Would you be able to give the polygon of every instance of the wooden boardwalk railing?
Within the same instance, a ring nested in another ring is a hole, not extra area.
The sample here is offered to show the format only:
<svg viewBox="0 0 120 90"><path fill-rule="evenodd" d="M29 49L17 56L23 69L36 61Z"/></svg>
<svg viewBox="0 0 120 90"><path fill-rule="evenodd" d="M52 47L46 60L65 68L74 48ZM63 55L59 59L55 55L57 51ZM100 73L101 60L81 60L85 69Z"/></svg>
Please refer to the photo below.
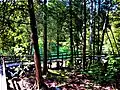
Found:
<svg viewBox="0 0 120 90"><path fill-rule="evenodd" d="M6 76L5 71L5 67L18 66L21 64L29 62L33 62L34 61L33 59L33 55L28 55L24 56L0 56L0 90L7 90ZM65 61L70 59L70 55L66 53L62 54L60 54L58 59L57 57L57 54L51 55L48 56L48 65L50 69L51 67L54 62L56 63L56 67L59 68L63 67L63 62L65 62ZM74 60L74 63L76 67L78 64L78 67L82 66L82 56L80 53L79 55L75 55L73 56ZM90 61L91 59L89 58L93 57L91 58L95 58L93 59L97 61L98 57L101 57L102 59L106 59L106 56L108 55L101 55L97 56L99 55L91 56L87 55L86 58L87 60L85 61ZM120 56L119 55L115 55L116 59L120 59ZM41 62L43 61L43 57L41 57ZM42 54L41 56L43 56Z"/></svg>
<svg viewBox="0 0 120 90"><path fill-rule="evenodd" d="M15 55L11 56L0 56L0 63L2 61L1 58L4 58L5 62L5 64L8 64L5 66L9 66L8 67L12 65L13 62L15 66L16 64L16 66L20 64L20 63L29 62L33 62L34 60L33 59L33 55L18 56L13 56ZM62 63L63 66L63 61L68 60L71 58L70 55L71 54L63 53L58 55L60 56L58 57L57 58L57 54L49 54L48 57L48 63L50 68L52 64L52 62L56 62L57 64L60 63L58 64ZM82 54L74 54L73 58L74 60L75 65L83 63L82 62ZM97 61L99 56L100 57L103 59L105 59L107 55L98 55L92 56L86 55L86 59L88 59L85 61L91 61L91 57L93 60L93 57L95 61ZM41 63L43 60L43 56L41 53L40 57L41 55ZM119 55L115 55L117 59L118 58L120 57Z"/></svg>

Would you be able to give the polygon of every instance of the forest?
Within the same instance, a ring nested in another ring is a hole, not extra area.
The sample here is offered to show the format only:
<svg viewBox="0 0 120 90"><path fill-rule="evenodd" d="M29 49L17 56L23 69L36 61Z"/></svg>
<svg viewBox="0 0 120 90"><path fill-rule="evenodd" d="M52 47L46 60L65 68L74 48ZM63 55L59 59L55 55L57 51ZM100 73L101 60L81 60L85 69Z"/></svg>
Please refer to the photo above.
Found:
<svg viewBox="0 0 120 90"><path fill-rule="evenodd" d="M0 0L0 85L0 90L120 90L120 43L120 0ZM2 88L2 82L5 82L6 87Z"/></svg>

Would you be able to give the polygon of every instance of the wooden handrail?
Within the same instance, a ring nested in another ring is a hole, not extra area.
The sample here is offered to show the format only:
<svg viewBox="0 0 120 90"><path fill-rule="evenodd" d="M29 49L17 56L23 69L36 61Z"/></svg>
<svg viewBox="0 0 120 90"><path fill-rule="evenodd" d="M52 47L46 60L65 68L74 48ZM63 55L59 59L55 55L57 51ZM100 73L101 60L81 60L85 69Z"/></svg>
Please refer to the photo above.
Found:
<svg viewBox="0 0 120 90"><path fill-rule="evenodd" d="M6 63L10 63L14 62L12 63L17 62L21 62L23 57L25 57L27 60L26 61L33 61L33 55L28 55L20 56L11 55L7 56L0 56L0 58L4 58ZM62 59L66 59L70 58L70 54L64 53L59 55L59 59L61 59L64 60ZM50 55L48 56L48 60L53 60L58 59L57 57L57 53L56 55ZM72 57L76 59L77 58L82 58L82 54L77 54ZM108 55L94 55L94 56L90 56L92 57L105 57ZM116 55L113 56L117 57L120 57L117 53ZM86 57L91 57L89 56L91 55L86 55ZM43 61L43 59L41 56L41 61ZM23 61L24 63L25 61L25 60ZM0 61L1 61L1 60L0 59Z"/></svg>

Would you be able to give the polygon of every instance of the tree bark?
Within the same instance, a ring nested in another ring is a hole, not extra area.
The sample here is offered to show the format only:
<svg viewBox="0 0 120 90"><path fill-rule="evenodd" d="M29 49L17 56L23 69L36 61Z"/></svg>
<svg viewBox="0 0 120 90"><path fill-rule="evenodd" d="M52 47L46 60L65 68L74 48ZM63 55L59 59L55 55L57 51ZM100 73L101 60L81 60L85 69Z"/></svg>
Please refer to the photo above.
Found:
<svg viewBox="0 0 120 90"><path fill-rule="evenodd" d="M93 38L93 0L91 0L90 4L91 2L90 9L90 22L89 20L90 24L90 40L89 38L90 48L89 47L90 51L89 49L90 53L91 57L92 55L92 50Z"/></svg>
<svg viewBox="0 0 120 90"><path fill-rule="evenodd" d="M59 30L58 29L60 28L57 28L57 60L59 57ZM58 24L57 26L59 26Z"/></svg>
<svg viewBox="0 0 120 90"><path fill-rule="evenodd" d="M96 2L94 2L95 6L94 10L94 14L93 17L94 15L93 24L93 36L94 34L93 39L93 64L94 62L94 58L96 53L95 49L96 51L96 46L95 48L96 42L96 32L95 34L96 30L96 15L95 17L96 13L95 14L96 10Z"/></svg>
<svg viewBox="0 0 120 90"><path fill-rule="evenodd" d="M100 37L99 33L100 35L99 30L100 32L100 6L101 0L98 0L98 35L97 33L98 38L97 42L98 42L97 50L97 54L100 55L99 52L99 47Z"/></svg>
<svg viewBox="0 0 120 90"><path fill-rule="evenodd" d="M112 53L115 54L113 46L111 40L107 31L106 29L106 33L109 41L112 49Z"/></svg>
<svg viewBox="0 0 120 90"><path fill-rule="evenodd" d="M33 0L28 0L28 5L30 17L30 22L32 34L32 41L34 48L34 58L36 73L36 77L38 88L42 87L41 86L41 77L42 79L41 72L41 67L40 56L39 51L38 38L37 33L36 22L35 17L33 4Z"/></svg>
<svg viewBox="0 0 120 90"><path fill-rule="evenodd" d="M112 31L112 29L110 29L110 30L112 34L112 36L114 40L115 44L118 54L119 54L119 49L116 42L114 35Z"/></svg>
<svg viewBox="0 0 120 90"><path fill-rule="evenodd" d="M46 74L47 72L47 5L46 7L47 0L44 0L44 14L45 12L44 19L44 57L43 70L43 74Z"/></svg>
<svg viewBox="0 0 120 90"><path fill-rule="evenodd" d="M85 71L86 63L86 0L84 0L84 27L83 36L84 34L83 39L84 39L83 42L84 42L83 47L83 68Z"/></svg>
<svg viewBox="0 0 120 90"><path fill-rule="evenodd" d="M90 63L92 61L93 49L92 47L93 43L93 0L90 0L90 22L89 20L90 26L90 32L89 45L90 45L89 48L90 59Z"/></svg>
<svg viewBox="0 0 120 90"><path fill-rule="evenodd" d="M70 63L73 64L73 36L72 23L72 0L69 1L70 11L69 9L70 17L70 23L69 27L70 31L70 44L71 54L71 58Z"/></svg>
<svg viewBox="0 0 120 90"><path fill-rule="evenodd" d="M99 53L100 56L102 52L102 48L104 40L104 36L107 29L108 21L108 14L106 13L105 19L103 27L102 39L101 42ZM98 61L100 61L100 58L98 58Z"/></svg>

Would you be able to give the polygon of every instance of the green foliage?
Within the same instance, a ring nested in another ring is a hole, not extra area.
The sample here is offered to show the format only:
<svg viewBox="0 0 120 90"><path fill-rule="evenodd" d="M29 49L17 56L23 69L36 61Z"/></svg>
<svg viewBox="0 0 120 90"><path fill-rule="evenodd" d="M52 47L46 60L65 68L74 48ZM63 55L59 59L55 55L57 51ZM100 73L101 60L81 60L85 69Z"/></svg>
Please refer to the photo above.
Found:
<svg viewBox="0 0 120 90"><path fill-rule="evenodd" d="M68 54L69 49L70 48L66 46L62 46L61 48L60 46L60 52L67 52Z"/></svg>
<svg viewBox="0 0 120 90"><path fill-rule="evenodd" d="M111 40L113 48L115 52L115 54L118 54L120 45L119 43L120 43L119 39L120 35L120 30L119 32L120 26L120 1L119 0L115 2L114 1L115 9L116 10L111 11L109 14L109 25L107 31L108 29L108 34ZM105 46L105 51L104 52L110 53L110 51L113 51L108 38L109 37L105 36L105 43L104 48ZM113 39L113 36L114 34L115 39ZM112 36L112 33L113 31L113 35ZM116 44L115 42L116 40ZM117 44L117 48L116 46ZM112 29L112 32L111 31Z"/></svg>
<svg viewBox="0 0 120 90"><path fill-rule="evenodd" d="M115 58L115 56L113 56L109 55L107 60L108 62L107 68L104 69L104 63L99 64L99 63L92 64L90 67L90 69L89 67L85 73L92 77L92 78L96 83L103 84L109 84L115 82L117 73L119 72L120 66L119 67L120 62L120 58Z"/></svg>
<svg viewBox="0 0 120 90"><path fill-rule="evenodd" d="M0 48L3 54L3 52L4 52L14 54L14 53L17 54L22 53L20 54L26 53L27 55L30 51L29 50L31 45L30 42L30 34L29 17L27 3L27 1L19 0L14 1L16 2L9 1L1 2L0 5L0 36ZM70 40L69 39L69 17L70 15L69 10L70 8L67 1L63 0L49 0L47 6L48 12L47 10L48 21L47 19L48 26L47 24L48 34L48 43L54 42L56 45L57 39L57 32L58 30L59 37L61 40L62 42L63 40L65 41L61 43L63 44L64 42L68 44L64 45L61 45L60 50L60 52L67 51L69 50ZM76 1L72 1L72 22L74 45L76 49L77 44L80 50L83 44L82 40L83 40L82 34L83 32L83 17L84 19L83 10L83 2L78 0L74 0ZM112 8L116 3L117 5L117 9L110 11L109 18L109 22L111 25L112 30L116 41L117 41L118 49L120 46L119 37L120 33L119 29L120 23L119 25L120 6L119 1L115 2L111 2L112 4ZM43 47L43 39L44 21L44 5L40 4L39 6L34 0L34 4L36 16L37 26L39 34L39 39L40 48ZM95 17L96 21L92 20L97 23L96 24L94 27L96 31L95 43L97 44L97 28L98 28L97 24L98 24L97 20L100 20L100 26L99 24L100 30L100 35L103 27L103 25L105 12L104 11L105 7L104 7L107 2L105 4L105 1L103 5L101 5L103 12L100 12L100 16L98 16L98 11L93 12L93 17ZM105 36L104 49L103 53L110 53L112 50L110 43L107 36ZM90 2L89 4L88 2L86 11L87 13L86 17L87 19L87 30L90 26L89 23L90 17L89 10ZM117 52L116 45L113 39L112 40L112 35L108 27L108 33L111 38L112 46L113 44L113 48L115 51L115 55ZM87 44L87 50L89 50L89 43L90 33L88 29L87 32L87 40L86 38ZM54 45L54 47L50 46L49 51L55 51L56 49ZM101 36L100 39L101 41Z"/></svg>
<svg viewBox="0 0 120 90"><path fill-rule="evenodd" d="M24 54L28 53L27 49L28 49L30 42L30 37L29 22L29 18L28 14L27 3L26 1L18 0L13 3L8 1L2 2L0 4L0 13L3 13L1 14L0 15L0 41L1 39L0 45L0 49L4 52L1 54L13 54L11 55L15 54L17 55L20 54Z"/></svg>

